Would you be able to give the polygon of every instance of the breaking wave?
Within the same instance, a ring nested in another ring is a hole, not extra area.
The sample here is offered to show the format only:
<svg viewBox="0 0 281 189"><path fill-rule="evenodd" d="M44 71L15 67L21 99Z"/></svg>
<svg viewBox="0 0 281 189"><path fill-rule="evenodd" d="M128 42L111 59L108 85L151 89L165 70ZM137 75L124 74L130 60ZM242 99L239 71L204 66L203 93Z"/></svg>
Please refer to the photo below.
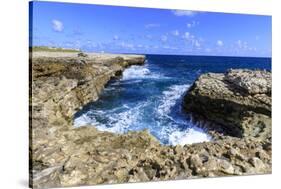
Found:
<svg viewBox="0 0 281 189"><path fill-rule="evenodd" d="M175 131L170 134L169 139L169 144L172 145L182 145L189 144L198 143L211 140L211 138L204 130L197 127L191 127L184 131Z"/></svg>
<svg viewBox="0 0 281 189"><path fill-rule="evenodd" d="M124 70L122 80L140 79L163 79L164 77L163 75L156 73L150 71L147 67L148 66L138 66L134 65Z"/></svg>
<svg viewBox="0 0 281 189"><path fill-rule="evenodd" d="M166 77L165 72L157 67L152 68L147 65L144 66L132 66L126 69L123 73L122 79L111 83L104 91L105 95L105 99L99 101L74 119L74 125L77 127L87 125L92 125L101 131L107 131L121 134L130 131L137 131L147 129L163 144L170 145L182 145L212 140L206 132L195 125L181 112L181 104L182 98L186 90L190 87L189 83L181 84L174 78Z"/></svg>
<svg viewBox="0 0 281 189"><path fill-rule="evenodd" d="M137 130L134 126L134 124L138 122L139 117L140 118L142 107L146 105L144 104L140 104L134 107L130 107L126 105L124 105L120 108L116 108L111 110L99 111L90 111L86 113L75 119L74 124L77 127L85 125L91 125L96 126L98 130L105 131L107 131L120 134L125 133L130 130Z"/></svg>
<svg viewBox="0 0 281 189"><path fill-rule="evenodd" d="M162 130L161 134L166 136L169 145L175 145L179 144L180 145L196 143L206 141L210 141L211 137L202 129L195 126L192 122L180 117L176 119L169 115L174 107L177 106L178 101L178 111L180 111L181 105L180 103L183 95L190 85L185 84L183 85L174 85L169 87L168 90L164 91L161 99L160 104L156 110L161 120L169 119L169 122L165 125L166 127ZM187 128L184 131L181 127Z"/></svg>
<svg viewBox="0 0 281 189"><path fill-rule="evenodd" d="M160 104L157 109L157 113L161 116L166 116L170 113L171 109L176 103L177 101L181 100L181 98L184 93L190 85L184 84L186 85L174 85L168 88L168 90L163 92L163 96L160 101Z"/></svg>

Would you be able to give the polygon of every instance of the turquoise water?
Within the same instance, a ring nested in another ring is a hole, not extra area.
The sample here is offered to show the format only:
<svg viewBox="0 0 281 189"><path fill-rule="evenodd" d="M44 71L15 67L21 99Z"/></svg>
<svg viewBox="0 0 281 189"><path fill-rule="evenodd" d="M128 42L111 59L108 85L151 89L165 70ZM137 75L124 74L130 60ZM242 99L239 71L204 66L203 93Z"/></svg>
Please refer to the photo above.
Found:
<svg viewBox="0 0 281 189"><path fill-rule="evenodd" d="M161 143L170 145L185 144L207 141L212 140L209 136L192 121L191 116L182 111L182 98L184 94L200 74L208 72L222 73L231 68L266 69L271 71L271 58L265 58L216 57L196 56L182 56L160 55L147 55L145 65L141 66L132 66L124 71L121 79L111 81L106 87L98 101L90 103L75 115L74 122L75 126L92 125L103 131L108 131L116 133L125 133L129 131L134 131L148 129Z"/></svg>

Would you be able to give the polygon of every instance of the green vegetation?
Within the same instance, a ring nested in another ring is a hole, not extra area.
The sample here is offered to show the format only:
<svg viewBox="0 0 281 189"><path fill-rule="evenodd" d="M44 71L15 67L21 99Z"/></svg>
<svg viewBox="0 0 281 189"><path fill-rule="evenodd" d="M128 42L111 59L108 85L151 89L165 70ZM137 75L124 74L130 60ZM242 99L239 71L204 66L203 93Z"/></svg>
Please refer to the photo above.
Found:
<svg viewBox="0 0 281 189"><path fill-rule="evenodd" d="M80 50L76 49L71 49L59 48L55 47L39 46L33 46L35 47L30 47L30 50L34 52L42 51L55 52L81 52Z"/></svg>

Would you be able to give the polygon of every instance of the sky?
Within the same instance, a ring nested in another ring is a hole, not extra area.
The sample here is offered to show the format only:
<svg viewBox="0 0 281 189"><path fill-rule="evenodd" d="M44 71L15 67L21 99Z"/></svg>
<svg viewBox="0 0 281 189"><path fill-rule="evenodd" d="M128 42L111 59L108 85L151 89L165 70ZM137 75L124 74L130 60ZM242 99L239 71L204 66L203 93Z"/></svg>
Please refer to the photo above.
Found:
<svg viewBox="0 0 281 189"><path fill-rule="evenodd" d="M272 31L272 25L271 16L206 12L202 12L186 10L177 10L129 7L66 3L42 2L34 2L30 11L32 27L30 26L32 46L47 46L80 49L86 52L125 53L148 54L165 54L188 55L236 56L271 57Z"/></svg>

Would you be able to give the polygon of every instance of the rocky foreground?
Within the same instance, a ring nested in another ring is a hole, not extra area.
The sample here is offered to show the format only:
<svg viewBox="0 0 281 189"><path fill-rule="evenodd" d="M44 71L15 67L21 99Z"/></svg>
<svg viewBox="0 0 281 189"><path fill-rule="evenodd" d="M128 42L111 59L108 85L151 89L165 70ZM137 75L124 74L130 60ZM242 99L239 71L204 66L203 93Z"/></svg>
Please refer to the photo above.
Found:
<svg viewBox="0 0 281 189"><path fill-rule="evenodd" d="M208 131L214 136L214 141L182 146L163 146L152 136L147 131L137 132L130 132L124 135L98 131L93 127L88 126L77 128L73 127L73 115L84 105L92 101L97 100L104 87L109 80L120 76L125 68L131 65L140 65L144 63L146 57L135 55L119 55L43 52L32 53L31 61L30 109L30 186L36 188L114 183L133 182L220 176L257 174L271 173L271 88L271 75L267 72L256 72L239 70L230 71L227 75L221 74L210 74L202 75L188 92L185 98L184 105L185 109L193 114L196 119L209 121ZM244 76L251 75L246 81ZM223 116L226 111L228 116ZM208 104L212 104L210 109Z"/></svg>

